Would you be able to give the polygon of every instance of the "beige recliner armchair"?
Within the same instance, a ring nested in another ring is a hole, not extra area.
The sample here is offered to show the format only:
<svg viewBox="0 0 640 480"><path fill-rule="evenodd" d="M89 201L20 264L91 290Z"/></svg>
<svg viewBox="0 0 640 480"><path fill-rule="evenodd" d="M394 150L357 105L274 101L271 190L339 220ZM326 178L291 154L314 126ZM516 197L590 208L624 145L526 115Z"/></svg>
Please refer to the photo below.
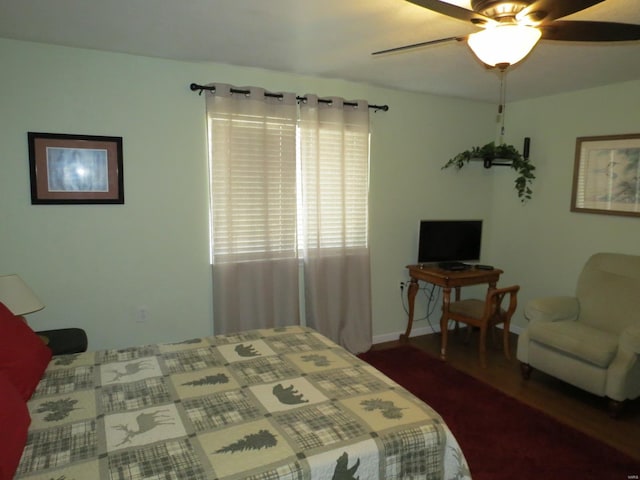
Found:
<svg viewBox="0 0 640 480"><path fill-rule="evenodd" d="M640 397L640 256L609 253L597 253L587 261L579 277L575 297L547 297L530 301L525 308L524 314L530 323L518 340L517 357L520 361L524 378L529 378L532 368L537 369L591 393L608 398L612 415L617 415L623 401Z"/></svg>

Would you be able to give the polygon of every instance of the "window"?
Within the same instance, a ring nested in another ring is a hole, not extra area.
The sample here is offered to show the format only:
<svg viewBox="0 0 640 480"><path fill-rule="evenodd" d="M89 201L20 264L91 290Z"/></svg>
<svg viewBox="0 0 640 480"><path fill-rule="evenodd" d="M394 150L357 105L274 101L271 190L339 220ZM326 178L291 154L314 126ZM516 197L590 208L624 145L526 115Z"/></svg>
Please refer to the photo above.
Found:
<svg viewBox="0 0 640 480"><path fill-rule="evenodd" d="M304 302L305 323L354 352L366 351L371 345L370 273L368 243L369 116L366 101L346 107L340 99L332 99L330 104L311 95L298 107L295 94L266 95L263 89L238 90L227 85L215 85L216 93L207 97L210 169L211 252L213 277L214 331L220 333L300 323L300 298ZM304 268L304 281L298 277L301 260ZM304 295L300 295L299 288L303 283Z"/></svg>
<svg viewBox="0 0 640 480"><path fill-rule="evenodd" d="M318 129L297 125L296 120L286 116L271 116L265 119L249 114L216 112L209 117L211 156L211 223L212 263L222 263L297 257L297 251L307 245L322 249L368 247L368 217L369 133L359 128L325 123Z"/></svg>
<svg viewBox="0 0 640 480"><path fill-rule="evenodd" d="M296 126L295 109L284 109L282 116L272 112L215 112L210 115L209 122L211 157L211 238L213 263L223 263L296 257Z"/></svg>

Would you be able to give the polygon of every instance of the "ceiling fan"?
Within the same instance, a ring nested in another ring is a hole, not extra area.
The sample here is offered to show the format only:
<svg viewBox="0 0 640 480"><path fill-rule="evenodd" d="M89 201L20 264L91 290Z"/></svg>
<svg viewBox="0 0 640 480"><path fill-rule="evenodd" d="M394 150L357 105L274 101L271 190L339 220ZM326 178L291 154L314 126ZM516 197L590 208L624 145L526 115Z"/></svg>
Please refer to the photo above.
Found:
<svg viewBox="0 0 640 480"><path fill-rule="evenodd" d="M444 15L470 23L483 30L468 35L445 38L392 48L372 53L377 55L408 50L455 40L460 41L466 40L470 48L481 61L491 67L497 67L503 70L523 59L533 48L541 38L545 40L589 42L611 42L640 40L640 25L597 21L564 21L559 19L605 1L603 0L471 0L471 10L446 2L435 0L406 0L415 4Z"/></svg>

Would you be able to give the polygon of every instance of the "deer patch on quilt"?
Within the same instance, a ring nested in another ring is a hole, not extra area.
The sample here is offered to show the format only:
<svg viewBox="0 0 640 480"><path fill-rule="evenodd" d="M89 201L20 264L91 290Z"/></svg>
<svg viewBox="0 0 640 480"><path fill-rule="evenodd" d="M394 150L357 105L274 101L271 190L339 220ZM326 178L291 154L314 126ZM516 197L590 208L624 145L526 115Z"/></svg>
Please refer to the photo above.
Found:
<svg viewBox="0 0 640 480"><path fill-rule="evenodd" d="M100 366L100 372L103 386L118 383L132 382L151 377L161 376L162 374L156 357L147 357L123 362L115 362Z"/></svg>
<svg viewBox="0 0 640 480"><path fill-rule="evenodd" d="M186 432L176 408L174 404L169 404L140 410L109 415L104 416L107 450L111 451L127 447L143 445L163 439L170 439L185 436Z"/></svg>

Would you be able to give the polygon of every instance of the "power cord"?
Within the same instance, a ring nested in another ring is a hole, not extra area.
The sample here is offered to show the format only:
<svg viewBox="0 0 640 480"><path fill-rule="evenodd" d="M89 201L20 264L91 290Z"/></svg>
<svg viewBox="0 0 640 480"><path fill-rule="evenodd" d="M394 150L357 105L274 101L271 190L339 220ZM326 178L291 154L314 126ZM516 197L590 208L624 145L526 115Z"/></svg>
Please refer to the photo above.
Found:
<svg viewBox="0 0 640 480"><path fill-rule="evenodd" d="M437 287L435 284L431 284L431 288L429 293L427 296L427 287L422 287L423 292L427 297L427 303L425 319L426 319L430 327L432 332L436 332L432 324L430 318L434 311L436 306L436 302L441 294L441 287ZM433 295L435 290L435 296Z"/></svg>
<svg viewBox="0 0 640 480"><path fill-rule="evenodd" d="M431 330L435 332L435 330L431 322L431 316L434 312L438 298L441 296L441 287L437 286L434 284L428 284L424 286L418 289L425 295L427 303L425 316L418 318L414 318L415 321L427 320ZM404 289L405 285L410 282L401 282L400 292L401 302L406 315L409 316L408 307L405 302ZM431 285L429 289L429 285Z"/></svg>

